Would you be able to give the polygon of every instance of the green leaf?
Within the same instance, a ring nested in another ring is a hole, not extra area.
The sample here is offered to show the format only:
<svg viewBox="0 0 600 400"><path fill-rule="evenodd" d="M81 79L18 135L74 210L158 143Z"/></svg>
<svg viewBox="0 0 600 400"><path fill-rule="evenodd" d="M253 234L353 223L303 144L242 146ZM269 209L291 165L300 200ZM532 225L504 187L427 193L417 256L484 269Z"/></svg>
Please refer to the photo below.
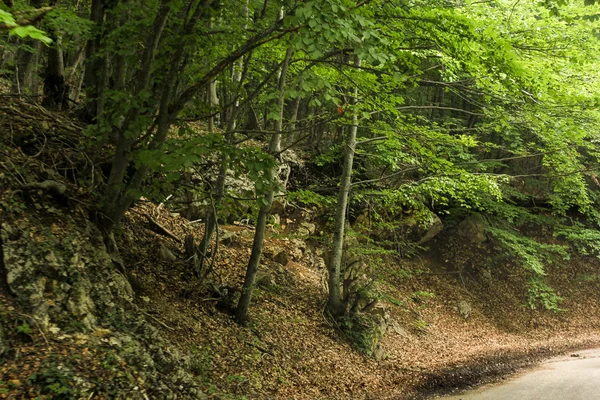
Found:
<svg viewBox="0 0 600 400"><path fill-rule="evenodd" d="M24 38L30 37L30 38L41 41L43 43L48 46L52 43L52 39L46 36L44 32L34 27L34 26L29 25L27 26L21 26L14 28L10 30L10 35L15 35Z"/></svg>

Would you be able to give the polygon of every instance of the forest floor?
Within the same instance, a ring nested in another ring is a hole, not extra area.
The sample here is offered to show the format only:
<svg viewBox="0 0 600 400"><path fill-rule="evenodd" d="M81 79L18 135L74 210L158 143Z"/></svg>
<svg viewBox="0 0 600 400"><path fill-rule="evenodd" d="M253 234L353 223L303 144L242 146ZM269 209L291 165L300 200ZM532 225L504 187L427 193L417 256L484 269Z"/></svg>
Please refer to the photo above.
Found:
<svg viewBox="0 0 600 400"><path fill-rule="evenodd" d="M439 252L431 250L417 258L389 267L383 290L394 302L381 302L396 323L396 329L389 328L382 343L385 355L383 360L377 361L358 352L323 315L325 295L324 266L311 262L310 245L298 253L299 241L272 230L265 244L265 260L262 267L270 277L269 283L258 288L250 310L252 321L250 328L240 328L227 313L219 312L214 301L195 286L188 270L182 265L157 265L160 254L147 251L165 246L175 254L182 255L181 245L150 230L141 215L151 214L179 238L191 233L199 237L201 232L187 221L151 204L142 204L129 213L125 227L133 241L124 243L127 264L136 278L136 291L147 312L160 318L164 334L183 348L197 349L204 356L206 380L228 392L253 398L304 399L393 399L427 397L499 378L553 355L575 349L600 346L600 304L596 277L599 264L593 259L574 261L556 275L553 285L564 298L563 311L532 310L525 305L526 296L514 287L519 274L483 284L469 275L460 277L446 265L440 265ZM243 278L254 231L248 226L221 226L223 232L235 232L233 243L220 247L213 277L222 285L238 288ZM281 250L303 255L283 266L272 259ZM458 310L458 303L467 301L473 309L466 319ZM443 237L430 246L445 246Z"/></svg>
<svg viewBox="0 0 600 400"><path fill-rule="evenodd" d="M526 273L515 269L511 260L496 263L487 280L476 271L499 251L489 242L476 247L455 241L451 227L429 244L427 249L411 259L392 259L379 270L380 305L393 321L381 343L384 354L378 361L359 352L323 314L326 293L322 243L287 232L285 220L280 226L271 226L267 235L261 279L250 308L251 324L247 327L236 326L222 301L210 292L211 285L197 282L184 257L183 238L190 234L200 239L203 225L186 219L162 206L142 200L128 212L117 238L138 307L173 346L192 355L192 370L211 398L292 399L388 399L423 398L495 379L550 356L576 349L600 346L600 260L581 257L548 266L550 284L563 299L558 312L527 307ZM4 319L14 321L9 335L22 341L16 355L0 367L0 398L27 398L37 395L31 383L43 378L52 383L59 378L34 375L41 365L57 358L75 359L79 369L95 375L97 381L117 379L125 366L110 361L109 354L76 335L57 335L20 324L24 311L13 301L6 285L0 284L0 305ZM221 240L209 279L215 287L240 288L251 247L253 227L240 223L220 227ZM0 161L8 171L36 160L37 150L28 155L14 149L5 151ZM283 252L289 256L285 263L277 256ZM170 232L170 236L157 229L158 224ZM467 313L460 309L466 303L469 309ZM457 265L458 258L469 262ZM95 332L100 339L106 333Z"/></svg>

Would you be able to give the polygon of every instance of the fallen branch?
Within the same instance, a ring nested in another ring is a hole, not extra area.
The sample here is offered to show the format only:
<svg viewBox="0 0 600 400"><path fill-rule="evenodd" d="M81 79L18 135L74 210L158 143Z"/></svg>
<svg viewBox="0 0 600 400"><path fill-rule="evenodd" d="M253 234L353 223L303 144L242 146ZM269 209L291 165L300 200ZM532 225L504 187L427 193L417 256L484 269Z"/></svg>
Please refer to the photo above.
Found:
<svg viewBox="0 0 600 400"><path fill-rule="evenodd" d="M247 341L245 341L245 344L255 348L263 353L265 353L275 357L275 354L271 351L260 346Z"/></svg>
<svg viewBox="0 0 600 400"><path fill-rule="evenodd" d="M176 329L169 326L168 325L152 315L146 312L143 312L145 315L151 318L162 326L169 330L173 331Z"/></svg>
<svg viewBox="0 0 600 400"><path fill-rule="evenodd" d="M158 231L157 233L161 234L170 238L178 242L178 243L182 243L182 240L162 225L151 216L147 213L142 214L147 218L147 219Z"/></svg>
<svg viewBox="0 0 600 400"><path fill-rule="evenodd" d="M42 182L37 182L26 184L21 186L22 189L27 190L34 190L38 189L43 190L53 195L60 197L66 197L67 186L62 183L52 180L47 180Z"/></svg>

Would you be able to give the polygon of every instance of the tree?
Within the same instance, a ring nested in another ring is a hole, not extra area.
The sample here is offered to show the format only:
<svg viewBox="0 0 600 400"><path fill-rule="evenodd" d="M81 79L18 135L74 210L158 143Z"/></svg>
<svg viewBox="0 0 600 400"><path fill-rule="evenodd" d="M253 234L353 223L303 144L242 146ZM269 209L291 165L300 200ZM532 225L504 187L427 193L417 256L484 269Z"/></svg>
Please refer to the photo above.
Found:
<svg viewBox="0 0 600 400"><path fill-rule="evenodd" d="M246 273L241 296L239 300L236 312L236 319L238 323L245 324L248 317L248 312L255 280L260 262L264 240L267 220L273 201L276 189L275 187L270 187L264 198L259 199L262 203L258 214L251 254ZM276 106L277 117L275 123L275 132L272 134L269 147L269 153L275 157L277 157L281 150L281 133L283 129L284 110L286 89L286 79L293 51L293 47L288 47L279 74L277 105ZM266 171L268 181L276 181L277 168L275 166Z"/></svg>
<svg viewBox="0 0 600 400"><path fill-rule="evenodd" d="M356 146L358 126L359 121L358 116L358 109L351 110L352 114L352 123L348 130L348 135L345 142L343 167L337 203L336 207L334 228L332 248L328 262L328 300L327 307L329 312L333 317L338 318L345 315L347 310L347 304L343 304L340 280L340 274L343 254L346 215L348 204L348 198L351 187L352 174L354 157ZM357 106L359 93L358 88L354 88L350 105ZM361 68L361 61L356 55L354 64L357 68Z"/></svg>

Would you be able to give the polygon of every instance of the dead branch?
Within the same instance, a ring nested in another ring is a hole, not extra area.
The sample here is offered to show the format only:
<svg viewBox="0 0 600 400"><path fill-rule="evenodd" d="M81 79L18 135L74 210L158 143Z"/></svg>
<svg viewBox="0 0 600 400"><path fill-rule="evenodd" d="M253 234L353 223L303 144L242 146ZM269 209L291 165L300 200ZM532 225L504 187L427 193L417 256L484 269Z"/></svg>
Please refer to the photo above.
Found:
<svg viewBox="0 0 600 400"><path fill-rule="evenodd" d="M4 23L0 23L0 30L9 30L17 26L23 26L32 25L41 20L48 13L54 9L54 7L44 7L39 9L18 11L12 13L15 19L16 26L14 26Z"/></svg>
<svg viewBox="0 0 600 400"><path fill-rule="evenodd" d="M182 240L166 228L147 213L143 213L143 214L152 225L157 229L158 233L168 237L178 242L178 243L182 243Z"/></svg>

